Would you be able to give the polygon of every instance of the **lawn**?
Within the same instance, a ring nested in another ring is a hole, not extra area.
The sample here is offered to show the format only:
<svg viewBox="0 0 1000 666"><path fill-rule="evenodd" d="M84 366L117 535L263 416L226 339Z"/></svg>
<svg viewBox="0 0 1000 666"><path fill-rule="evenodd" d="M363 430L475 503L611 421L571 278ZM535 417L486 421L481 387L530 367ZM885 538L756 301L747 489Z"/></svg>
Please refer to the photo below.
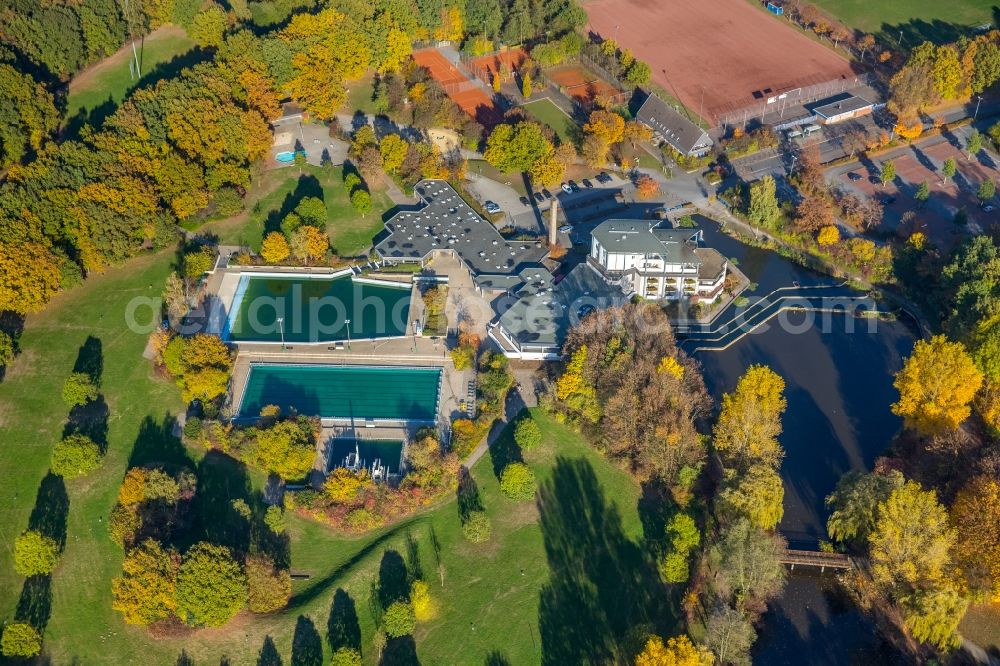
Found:
<svg viewBox="0 0 1000 666"><path fill-rule="evenodd" d="M190 60L197 55L194 42L180 27L166 26L153 31L142 41L136 43L142 76L140 81L132 80L129 65L133 55L130 45L84 71L70 82L67 103L66 118L72 122L80 112L88 115L111 101L110 108L100 108L99 115L104 117L123 100L129 91L140 84L146 85L179 71L179 64L186 66L193 64ZM179 58L174 64L170 61L185 54L190 54L190 58Z"/></svg>
<svg viewBox="0 0 1000 666"><path fill-rule="evenodd" d="M902 43L904 47L911 48L926 40L942 43L956 40L960 35L971 33L970 29L983 24L994 22L993 10L994 0L956 0L952 2L941 2L937 0L884 0L876 4L868 0L815 0L817 5L850 27L879 36L882 40L895 45L902 30Z"/></svg>
<svg viewBox="0 0 1000 666"><path fill-rule="evenodd" d="M382 215L394 205L381 185L372 188L372 211L363 216L355 212L350 203L347 191L343 187L343 167L306 165L300 173L298 167L284 167L266 172L254 186L247 203L249 211L226 220L207 224L204 229L218 234L221 243L237 245L244 244L258 251L264 234L278 229L281 221L305 196L317 196L324 200L328 213L328 229L332 246L338 255L348 257L365 253L371 245L373 237L383 229Z"/></svg>
<svg viewBox="0 0 1000 666"><path fill-rule="evenodd" d="M247 470L224 456L184 449L170 431L170 417L182 409L175 386L155 376L142 355L146 336L124 326L126 309L135 297L156 297L171 266L173 252L163 251L112 270L57 298L44 313L29 318L20 341L22 351L0 386L0 415L6 443L0 465L6 488L0 499L0 619L13 618L25 580L13 572L11 551L14 537L28 525L33 509L48 511L48 517L66 521L66 547L49 587L28 586L36 615L45 621L45 655L50 663L173 664L183 649L196 663L217 663L225 655L232 665L253 664L268 639L287 664L295 643L299 657L306 648L332 653L325 639L331 609L360 635L367 665L377 663L369 642L374 630L371 584L381 577L384 590L395 579L421 571L440 607L436 619L420 623L415 634L417 655L424 664L480 664L495 650L515 664L539 663L543 636L547 660L562 663L605 662L611 644L639 624L661 625L675 617L643 547L638 488L630 476L607 463L576 434L536 411L544 434L542 446L523 455L542 482L540 510L532 503L516 504L501 497L494 469L516 455L510 433L471 470L480 499L493 523L492 540L475 546L462 539L457 504L453 498L415 518L361 538L345 538L312 521L290 517L292 570L312 574L308 580L295 581L293 601L285 611L266 616L242 615L223 628L158 639L124 623L111 607L110 580L120 569L121 553L106 535L106 521L129 461L187 459L199 468L199 482L213 489L219 500L241 496ZM46 475L51 447L62 429L67 411L60 398L61 384L84 348L103 363L101 391L110 411L104 465L89 477L67 483ZM390 649L412 652L412 642L398 641ZM248 479L259 489L263 479L252 473Z"/></svg>
<svg viewBox="0 0 1000 666"><path fill-rule="evenodd" d="M374 76L372 72L368 72L359 79L347 84L347 98L345 111L352 114L358 111L368 114L376 114L376 111L373 99L374 87Z"/></svg>
<svg viewBox="0 0 1000 666"><path fill-rule="evenodd" d="M579 142L581 131L572 118L550 100L545 97L522 105L527 112L539 122L552 128L563 142L567 142L575 145Z"/></svg>

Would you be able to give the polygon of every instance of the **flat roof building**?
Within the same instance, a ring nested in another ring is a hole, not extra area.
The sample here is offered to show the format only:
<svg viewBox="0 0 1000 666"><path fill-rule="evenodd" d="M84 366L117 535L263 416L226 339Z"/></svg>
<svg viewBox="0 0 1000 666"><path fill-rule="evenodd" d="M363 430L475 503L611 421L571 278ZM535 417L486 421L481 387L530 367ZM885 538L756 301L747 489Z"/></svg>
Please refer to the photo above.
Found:
<svg viewBox="0 0 1000 666"><path fill-rule="evenodd" d="M872 113L875 107L874 103L864 98L848 93L821 100L807 107L819 120L823 124L831 124L866 115Z"/></svg>

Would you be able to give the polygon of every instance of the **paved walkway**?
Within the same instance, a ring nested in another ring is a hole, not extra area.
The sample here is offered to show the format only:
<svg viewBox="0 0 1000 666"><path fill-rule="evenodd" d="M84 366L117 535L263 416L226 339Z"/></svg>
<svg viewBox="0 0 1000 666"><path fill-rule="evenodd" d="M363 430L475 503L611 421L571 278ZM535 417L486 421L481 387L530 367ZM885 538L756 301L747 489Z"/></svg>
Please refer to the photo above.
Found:
<svg viewBox="0 0 1000 666"><path fill-rule="evenodd" d="M538 364L513 365L519 362L512 362L512 369L516 382L515 386L510 392L505 403L505 414L496 421L487 437L468 455L462 465L467 469L471 469L488 450L491 445L501 436L507 426L523 409L538 406L537 393L539 388L534 380L535 370Z"/></svg>

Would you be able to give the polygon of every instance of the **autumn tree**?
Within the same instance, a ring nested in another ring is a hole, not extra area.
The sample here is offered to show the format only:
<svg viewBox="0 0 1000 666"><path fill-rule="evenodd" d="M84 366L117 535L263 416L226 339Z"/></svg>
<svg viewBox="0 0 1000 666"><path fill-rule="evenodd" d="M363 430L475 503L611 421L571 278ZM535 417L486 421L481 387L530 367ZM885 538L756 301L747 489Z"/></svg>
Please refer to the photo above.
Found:
<svg viewBox="0 0 1000 666"><path fill-rule="evenodd" d="M21 161L32 151L40 150L44 140L58 127L59 114L55 107L53 94L29 75L3 61L0 65L0 170Z"/></svg>
<svg viewBox="0 0 1000 666"><path fill-rule="evenodd" d="M112 608L121 613L126 623L145 626L168 617L176 611L176 581L181 557L174 551L165 549L154 539L148 539L128 552L122 565L122 573L112 580Z"/></svg>
<svg viewBox="0 0 1000 666"><path fill-rule="evenodd" d="M552 154L553 148L537 123L523 120L515 125L499 124L493 129L488 138L484 158L497 169L505 173L530 171L537 162L549 158Z"/></svg>
<svg viewBox="0 0 1000 666"><path fill-rule="evenodd" d="M659 192L660 187L659 182L649 175L643 174L637 179L635 184L637 197L642 200L648 200L654 198Z"/></svg>
<svg viewBox="0 0 1000 666"><path fill-rule="evenodd" d="M844 475L839 481L836 488L825 500L830 513L827 523L827 531L830 537L836 541L855 544L866 543L870 534L875 528L879 509L893 491L902 486L904 481L903 475L896 471L864 474L856 470Z"/></svg>
<svg viewBox="0 0 1000 666"><path fill-rule="evenodd" d="M394 601L385 611L383 618L383 623L387 634L393 638L397 638L412 634L415 627L415 620L413 608L410 603L402 601Z"/></svg>
<svg viewBox="0 0 1000 666"><path fill-rule="evenodd" d="M776 193L776 184L772 176L767 175L749 186L748 192L747 219L752 225L768 228L774 228L782 217L778 204Z"/></svg>
<svg viewBox="0 0 1000 666"><path fill-rule="evenodd" d="M795 222L796 226L803 231L811 232L833 224L833 205L826 196L812 196L804 198L797 204Z"/></svg>
<svg viewBox="0 0 1000 666"><path fill-rule="evenodd" d="M325 231L311 225L302 225L293 232L289 244L290 254L300 261L304 262L317 261L324 257L329 247L329 239Z"/></svg>
<svg viewBox="0 0 1000 666"><path fill-rule="evenodd" d="M900 400L892 405L893 413L903 417L905 426L927 435L938 436L957 429L970 413L970 404L982 383L983 377L961 342L950 341L942 335L936 335L928 341L922 340L917 342L912 353L896 376L894 385L900 394Z"/></svg>
<svg viewBox="0 0 1000 666"><path fill-rule="evenodd" d="M222 44L224 33L227 27L228 21L225 13L221 7L213 2L206 8L199 12L193 21L188 33L201 47L218 47Z"/></svg>
<svg viewBox="0 0 1000 666"><path fill-rule="evenodd" d="M36 243L3 242L0 235L0 311L7 310L22 314L36 312L42 309L60 288L61 278L55 257L46 246Z"/></svg>
<svg viewBox="0 0 1000 666"><path fill-rule="evenodd" d="M706 645L714 654L721 664L742 664L749 663L749 652L757 636L753 626L740 611L728 607L724 607L712 613L707 622L705 640Z"/></svg>
<svg viewBox="0 0 1000 666"><path fill-rule="evenodd" d="M895 179L896 175L896 171L894 163L892 160L886 160L881 166L879 178L883 187L887 184Z"/></svg>
<svg viewBox="0 0 1000 666"><path fill-rule="evenodd" d="M774 529L781 520L783 513L783 505L784 491L782 481L776 470L767 464L753 464L743 475L728 474L723 488L717 498L717 503L723 515L733 518L742 516L749 520L752 525L767 530Z"/></svg>
<svg viewBox="0 0 1000 666"><path fill-rule="evenodd" d="M58 561L60 549L59 544L53 539L37 530L29 529L18 536L14 542L14 568L20 574L27 577L51 574Z"/></svg>
<svg viewBox="0 0 1000 666"><path fill-rule="evenodd" d="M372 207L371 195L366 189L357 188L351 195L350 199L352 207L355 211L364 216L371 211Z"/></svg>
<svg viewBox="0 0 1000 666"><path fill-rule="evenodd" d="M660 573L666 583L679 583L687 581L689 577L689 562L691 553L701 542L701 534L693 518L688 513L678 512L669 519L665 527L668 548L659 564Z"/></svg>
<svg viewBox="0 0 1000 666"><path fill-rule="evenodd" d="M977 197L983 205L992 198L996 193L996 183L991 179L985 179L980 185L977 191Z"/></svg>
<svg viewBox="0 0 1000 666"><path fill-rule="evenodd" d="M406 157L409 144L406 140L402 138L397 134L389 134L383 138L379 146L380 153L382 158L382 165L386 173L395 174L402 165Z"/></svg>
<svg viewBox="0 0 1000 666"><path fill-rule="evenodd" d="M930 190L929 183L925 180L920 183L914 195L914 198L921 207L926 203L930 196Z"/></svg>
<svg viewBox="0 0 1000 666"><path fill-rule="evenodd" d="M534 498L536 489L535 475L529 467L523 463L517 462L511 462L502 470L500 481L500 490L505 497L517 501L529 501Z"/></svg>
<svg viewBox="0 0 1000 666"><path fill-rule="evenodd" d="M278 568L270 557L260 553L247 556L245 566L245 571L247 583L247 606L250 611L257 613L267 613L279 610L287 605L291 592L291 577L288 570Z"/></svg>
<svg viewBox="0 0 1000 666"><path fill-rule="evenodd" d="M957 172L957 166L954 158L947 158L942 165L942 184L946 183L948 179L954 177Z"/></svg>
<svg viewBox="0 0 1000 666"><path fill-rule="evenodd" d="M542 437L541 430L534 418L529 415L518 420L515 427L514 434L514 439L518 446L523 450L530 450L535 448L540 444Z"/></svg>
<svg viewBox="0 0 1000 666"><path fill-rule="evenodd" d="M738 607L761 604L777 595L785 584L786 572L780 560L785 544L781 538L754 526L747 519L740 519L725 529L714 554L720 579L734 599Z"/></svg>
<svg viewBox="0 0 1000 666"><path fill-rule="evenodd" d="M178 572L176 590L177 614L187 624L198 627L203 626L213 627L223 625L237 613L244 608L247 602L247 580L242 568L233 558L228 548L201 541L192 547L185 555Z"/></svg>
<svg viewBox="0 0 1000 666"><path fill-rule="evenodd" d="M623 134L623 140L628 140L634 149L636 144L652 140L653 131L648 125L637 120L631 120L624 123Z"/></svg>
<svg viewBox="0 0 1000 666"><path fill-rule="evenodd" d="M831 224L820 229L817 235L817 244L821 247L827 247L835 245L840 241L840 234L839 230L836 226Z"/></svg>
<svg viewBox="0 0 1000 666"><path fill-rule="evenodd" d="M0 638L0 650L4 656L17 659L31 658L41 653L42 639L40 632L33 626L26 622L7 622L2 629L2 638Z"/></svg>
<svg viewBox="0 0 1000 666"><path fill-rule="evenodd" d="M74 372L69 375L64 383L62 391L62 398L65 403L71 407L83 405L96 399L98 395L98 388L90 375L83 372Z"/></svg>
<svg viewBox="0 0 1000 666"><path fill-rule="evenodd" d="M967 585L977 600L982 601L1000 599L1000 482L988 475L977 475L968 481L958 493L951 509L951 519L957 534L954 550L955 559Z"/></svg>
<svg viewBox="0 0 1000 666"><path fill-rule="evenodd" d="M977 129L973 128L970 133L966 141L966 150L969 161L983 149L983 141L982 136Z"/></svg>
<svg viewBox="0 0 1000 666"><path fill-rule="evenodd" d="M312 467L316 455L314 441L307 422L303 423L293 420L280 421L269 428L251 430L252 440L245 450L245 457L248 463L264 471L276 474L286 480L297 480L303 478Z"/></svg>
<svg viewBox="0 0 1000 666"><path fill-rule="evenodd" d="M775 467L782 457L782 451L777 439L781 431L781 417L787 404L783 394L785 381L765 365L751 365L739 381L735 390L723 396L721 412L714 428L714 444L725 466L743 470L758 462Z"/></svg>
<svg viewBox="0 0 1000 666"><path fill-rule="evenodd" d="M712 654L707 648L694 645L688 636L682 635L670 638L666 643L658 636L654 635L649 637L643 649L635 658L635 666L712 666L714 659Z"/></svg>
<svg viewBox="0 0 1000 666"><path fill-rule="evenodd" d="M338 467L329 474L324 483L324 490L333 502L339 504L349 504L357 500L366 489L374 485L367 471L362 469L356 472L343 467Z"/></svg>
<svg viewBox="0 0 1000 666"><path fill-rule="evenodd" d="M291 251L285 236L282 232L272 231L263 239L261 247L261 256L268 264L277 264L282 262L290 256Z"/></svg>

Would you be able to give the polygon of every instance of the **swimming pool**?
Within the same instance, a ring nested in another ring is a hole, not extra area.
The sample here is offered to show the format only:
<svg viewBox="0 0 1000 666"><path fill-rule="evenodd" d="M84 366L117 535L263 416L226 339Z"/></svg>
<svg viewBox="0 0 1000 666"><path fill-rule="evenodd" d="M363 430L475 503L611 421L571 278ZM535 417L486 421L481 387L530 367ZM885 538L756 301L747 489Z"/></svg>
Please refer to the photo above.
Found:
<svg viewBox="0 0 1000 666"><path fill-rule="evenodd" d="M339 438L330 441L329 448L329 464L331 469L344 465L345 459L348 455L357 452L360 463L363 467L369 468L377 460L387 467L386 473L390 475L399 473L402 456L403 444L402 440L359 439Z"/></svg>
<svg viewBox="0 0 1000 666"><path fill-rule="evenodd" d="M300 414L335 419L406 421L436 421L442 373L441 368L286 364L252 364L238 411L241 417L256 417L265 405L278 405L285 413L294 410Z"/></svg>
<svg viewBox="0 0 1000 666"><path fill-rule="evenodd" d="M295 158L296 152L290 151L285 151L275 154L275 160L279 162L285 163L289 163L293 162ZM306 156L305 151L296 151L300 154Z"/></svg>
<svg viewBox="0 0 1000 666"><path fill-rule="evenodd" d="M407 332L411 293L411 284L368 280L355 277L348 271L334 275L281 275L262 273L243 273L236 289L223 334L224 339L235 342L294 343L319 343L404 336Z"/></svg>

